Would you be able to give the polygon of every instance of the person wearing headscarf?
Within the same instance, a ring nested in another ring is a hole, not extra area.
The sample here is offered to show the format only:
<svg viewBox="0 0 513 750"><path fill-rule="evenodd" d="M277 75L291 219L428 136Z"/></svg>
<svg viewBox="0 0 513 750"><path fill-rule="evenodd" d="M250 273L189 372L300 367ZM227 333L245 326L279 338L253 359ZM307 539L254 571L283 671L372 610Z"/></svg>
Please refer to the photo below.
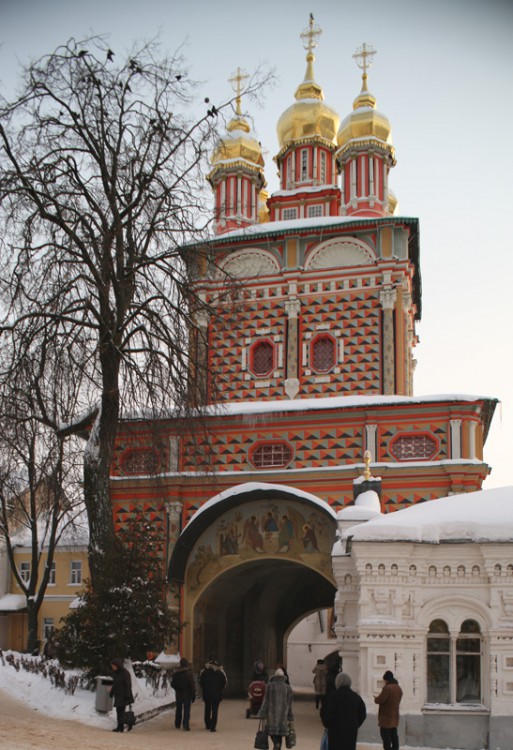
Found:
<svg viewBox="0 0 513 750"><path fill-rule="evenodd" d="M264 719L267 731L273 741L273 750L281 750L282 738L288 736L290 730L289 723L294 720L292 704L292 688L286 683L283 669L277 668L267 684L262 704L257 716Z"/></svg>

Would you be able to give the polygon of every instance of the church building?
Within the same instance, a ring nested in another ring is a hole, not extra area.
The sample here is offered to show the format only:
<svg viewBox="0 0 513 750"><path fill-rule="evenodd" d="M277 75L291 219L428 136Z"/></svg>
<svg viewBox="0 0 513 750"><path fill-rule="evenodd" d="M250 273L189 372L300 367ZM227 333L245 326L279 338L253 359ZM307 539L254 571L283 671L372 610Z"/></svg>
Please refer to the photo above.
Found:
<svg viewBox="0 0 513 750"><path fill-rule="evenodd" d="M468 395L414 396L416 326L422 315L418 219L400 214L388 181L397 162L390 124L369 89L368 72L374 51L365 44L353 55L362 73L361 89L343 120L328 103L313 71L319 30L312 20L301 36L306 52L306 71L290 105L277 120L279 189L267 195L263 150L241 108L245 76L239 69L233 79L237 94L235 112L214 151L208 179L214 193L214 233L209 241L187 249L196 262L198 288L211 313L198 312L195 358L210 375L203 384L205 407L197 423L171 416L153 423L143 418L124 421L120 426L111 478L113 513L119 527L138 509L166 530L171 601L184 625L177 648L198 669L210 653L218 655L226 668L233 693L244 694L256 658L271 666L286 660L287 635L305 616L320 610L333 609L332 646L352 673L354 686L377 691L381 668L390 662L373 664L370 677L358 643L356 583L361 571L339 539L342 512L355 512L355 497L371 483L383 518L421 503L435 506L441 497L478 491L490 470L482 455L497 399ZM416 682L415 709L427 700L420 682ZM426 744L418 724L408 744ZM401 683L416 679L405 659ZM365 479L358 491L363 469L380 480ZM393 647L399 654L407 639Z"/></svg>

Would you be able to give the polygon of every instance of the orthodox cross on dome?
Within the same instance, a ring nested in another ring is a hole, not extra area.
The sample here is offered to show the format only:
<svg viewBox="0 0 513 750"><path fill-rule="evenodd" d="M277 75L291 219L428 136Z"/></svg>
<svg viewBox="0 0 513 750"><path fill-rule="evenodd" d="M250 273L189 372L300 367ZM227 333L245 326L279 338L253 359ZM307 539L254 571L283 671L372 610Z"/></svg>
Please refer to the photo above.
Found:
<svg viewBox="0 0 513 750"><path fill-rule="evenodd" d="M236 113L238 116L242 116L241 107L241 94L244 88L243 84L249 79L249 75L245 71L238 67L236 71L228 80L236 94Z"/></svg>
<svg viewBox="0 0 513 750"><path fill-rule="evenodd" d="M359 68L363 70L363 75L367 78L367 71L371 66L373 61L373 57L378 53L374 50L372 46L364 43L356 50L352 57L356 60L356 63Z"/></svg>
<svg viewBox="0 0 513 750"><path fill-rule="evenodd" d="M313 50L318 46L318 38L322 33L322 29L318 25L314 25L314 18L312 13L310 12L309 27L303 31L300 35L300 37L302 40L304 48L307 50L309 55L311 55Z"/></svg>

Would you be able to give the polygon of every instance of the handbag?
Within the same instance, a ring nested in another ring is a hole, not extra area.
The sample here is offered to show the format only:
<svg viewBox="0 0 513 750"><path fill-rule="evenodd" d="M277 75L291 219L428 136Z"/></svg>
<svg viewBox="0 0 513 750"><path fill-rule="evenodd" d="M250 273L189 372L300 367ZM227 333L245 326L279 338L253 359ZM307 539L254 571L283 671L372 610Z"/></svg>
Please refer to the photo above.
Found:
<svg viewBox="0 0 513 750"><path fill-rule="evenodd" d="M130 705L128 710L125 710L123 718L123 723L128 726L128 731L131 731L136 722L136 718L135 714L132 709L132 706Z"/></svg>
<svg viewBox="0 0 513 750"><path fill-rule="evenodd" d="M256 733L254 744L254 748L257 750L268 750L269 745L268 738L268 733L266 728L264 719L260 719L259 727Z"/></svg>
<svg viewBox="0 0 513 750"><path fill-rule="evenodd" d="M289 732L285 739L285 744L287 749L293 748L296 744L296 737L295 726L293 721L288 721L288 728Z"/></svg>

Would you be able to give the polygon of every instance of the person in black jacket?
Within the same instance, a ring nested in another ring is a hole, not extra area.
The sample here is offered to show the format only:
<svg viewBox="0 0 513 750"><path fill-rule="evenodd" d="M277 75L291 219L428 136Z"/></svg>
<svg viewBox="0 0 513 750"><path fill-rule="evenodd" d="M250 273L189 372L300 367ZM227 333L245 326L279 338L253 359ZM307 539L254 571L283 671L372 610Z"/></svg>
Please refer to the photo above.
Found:
<svg viewBox="0 0 513 750"><path fill-rule="evenodd" d="M227 682L227 677L221 664L215 656L210 656L199 676L199 683L201 688L204 705L204 713L205 727L212 732L216 732L219 705L222 699L222 695Z"/></svg>
<svg viewBox="0 0 513 750"><path fill-rule="evenodd" d="M337 676L335 682L335 689L326 698L324 705L321 705L320 714L321 719L328 732L328 746L330 750L356 750L358 728L362 725L366 717L366 706L361 697L351 689L351 678L346 672L340 672Z"/></svg>
<svg viewBox="0 0 513 750"><path fill-rule="evenodd" d="M124 716L126 707L134 702L131 683L131 677L128 671L123 664L123 659L117 658L112 660L111 667L113 674L113 683L110 692L110 696L113 697L117 716L117 726L112 730L115 732L124 732ZM131 723L128 728L129 732L132 727Z"/></svg>
<svg viewBox="0 0 513 750"><path fill-rule="evenodd" d="M195 701L196 692L193 674L188 661L186 658L181 658L179 667L174 671L171 682L171 686L175 691L176 704L175 719L175 727L179 729L182 724L182 715L183 717L183 728L186 732L190 730L190 721L191 703Z"/></svg>

